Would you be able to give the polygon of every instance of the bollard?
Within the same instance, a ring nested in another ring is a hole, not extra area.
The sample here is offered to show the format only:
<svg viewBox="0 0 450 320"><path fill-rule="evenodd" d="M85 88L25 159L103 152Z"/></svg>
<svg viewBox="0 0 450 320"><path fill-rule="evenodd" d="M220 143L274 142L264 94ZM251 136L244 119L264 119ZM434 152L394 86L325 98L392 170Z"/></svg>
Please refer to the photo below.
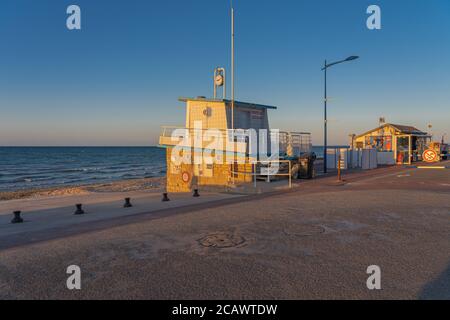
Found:
<svg viewBox="0 0 450 320"><path fill-rule="evenodd" d="M76 210L74 214L77 215L83 214L85 213L83 209L82 208L82 204L76 204Z"/></svg>
<svg viewBox="0 0 450 320"><path fill-rule="evenodd" d="M125 202L123 207L125 208L129 208L133 206L132 205L130 201L130 199L128 196L126 199L125 197Z"/></svg>
<svg viewBox="0 0 450 320"><path fill-rule="evenodd" d="M163 193L163 197L162 202L166 202L171 200L168 198L168 193Z"/></svg>
<svg viewBox="0 0 450 320"><path fill-rule="evenodd" d="M200 197L198 190L199 189L194 189L193 197Z"/></svg>
<svg viewBox="0 0 450 320"><path fill-rule="evenodd" d="M22 223L23 221L23 220L20 215L21 213L21 211L14 211L13 214L14 214L14 218L11 221L11 223L15 224L16 223Z"/></svg>

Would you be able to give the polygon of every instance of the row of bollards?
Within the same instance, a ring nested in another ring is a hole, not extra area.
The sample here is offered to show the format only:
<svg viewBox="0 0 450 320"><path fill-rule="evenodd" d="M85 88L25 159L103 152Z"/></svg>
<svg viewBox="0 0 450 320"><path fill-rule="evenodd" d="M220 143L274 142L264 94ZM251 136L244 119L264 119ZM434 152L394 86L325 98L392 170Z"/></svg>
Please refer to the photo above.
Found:
<svg viewBox="0 0 450 320"><path fill-rule="evenodd" d="M76 204L76 212L75 210L74 214L77 215L85 214L85 212L82 208L82 204ZM131 203L131 198L128 197L124 199L125 201L124 205L122 206L125 208L129 208L133 207Z"/></svg>
<svg viewBox="0 0 450 320"><path fill-rule="evenodd" d="M12 218L11 223L15 224L18 223L23 223L24 220L21 216L21 211L14 211L13 213L14 215L13 220ZM85 214L85 212L82 207L82 204L75 204L76 210L73 215L80 215ZM128 198L124 198L125 202L123 206L124 208L128 208L132 207L131 200L131 198L127 197ZM163 195L162 202L166 202L170 201L167 191ZM200 195L198 189L194 189L193 196L194 197L200 197Z"/></svg>
<svg viewBox="0 0 450 320"><path fill-rule="evenodd" d="M163 193L162 203L163 202L167 202L171 200L168 197L168 193L167 192ZM200 197L199 191L198 189L194 189L193 196L194 197Z"/></svg>

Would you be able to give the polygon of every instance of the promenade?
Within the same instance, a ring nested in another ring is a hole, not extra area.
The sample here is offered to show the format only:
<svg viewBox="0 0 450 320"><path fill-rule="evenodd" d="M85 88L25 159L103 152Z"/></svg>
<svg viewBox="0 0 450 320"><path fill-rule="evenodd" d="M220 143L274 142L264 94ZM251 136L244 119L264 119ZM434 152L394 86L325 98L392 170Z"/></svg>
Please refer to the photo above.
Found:
<svg viewBox="0 0 450 320"><path fill-rule="evenodd" d="M54 223L51 230L44 228L41 220L15 225L8 225L6 213L0 217L0 298L68 299L109 298L142 299L383 299L450 299L450 170L391 167L344 175L346 184L335 184L335 177L325 177L310 181L302 181L290 191L276 191L269 194L242 196L238 195L204 194L201 201L183 194L173 201L170 208L156 208L152 211L140 211L148 196L135 194L136 206L124 217L119 197L113 201L117 213L106 219L93 218L94 214L85 214L83 224ZM66 267L74 264L81 268L83 289L70 291L66 286ZM381 268L381 290L368 290L366 269L372 264ZM71 207L63 214L74 220ZM58 218L51 212L39 219Z"/></svg>

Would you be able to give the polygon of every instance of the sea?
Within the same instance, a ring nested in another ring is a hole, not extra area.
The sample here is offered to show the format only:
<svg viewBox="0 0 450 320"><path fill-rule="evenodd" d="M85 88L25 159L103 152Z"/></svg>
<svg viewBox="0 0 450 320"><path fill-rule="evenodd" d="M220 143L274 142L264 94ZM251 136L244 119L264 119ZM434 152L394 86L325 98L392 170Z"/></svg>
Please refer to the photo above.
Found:
<svg viewBox="0 0 450 320"><path fill-rule="evenodd" d="M158 177L166 176L165 149L156 147L0 147L0 192L52 187L73 186L97 183L108 183L120 180ZM320 157L323 153L322 146L313 147L314 152Z"/></svg>

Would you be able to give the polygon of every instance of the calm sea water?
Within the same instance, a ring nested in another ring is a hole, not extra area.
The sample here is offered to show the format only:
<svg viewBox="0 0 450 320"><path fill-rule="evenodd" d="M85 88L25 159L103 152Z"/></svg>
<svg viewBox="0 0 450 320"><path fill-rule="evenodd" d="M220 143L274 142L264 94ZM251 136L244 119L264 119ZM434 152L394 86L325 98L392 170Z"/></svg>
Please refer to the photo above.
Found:
<svg viewBox="0 0 450 320"><path fill-rule="evenodd" d="M165 156L165 150L157 147L0 147L0 191L14 191L24 189L60 186L70 186L94 183L103 183L119 180L165 176L166 171ZM320 147L312 148L319 156L323 153Z"/></svg>
<svg viewBox="0 0 450 320"><path fill-rule="evenodd" d="M68 186L92 183L107 182L126 179L165 176L165 150L157 147L0 147L0 191L13 191L23 189L58 186Z"/></svg>

